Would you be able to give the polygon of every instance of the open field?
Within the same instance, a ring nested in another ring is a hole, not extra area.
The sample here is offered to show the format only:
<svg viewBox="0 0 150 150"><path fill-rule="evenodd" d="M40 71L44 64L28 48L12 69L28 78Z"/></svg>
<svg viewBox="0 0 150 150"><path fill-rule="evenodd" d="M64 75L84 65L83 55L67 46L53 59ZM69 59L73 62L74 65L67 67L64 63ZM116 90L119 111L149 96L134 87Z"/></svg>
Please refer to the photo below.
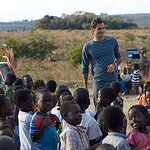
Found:
<svg viewBox="0 0 150 150"><path fill-rule="evenodd" d="M78 45L84 43L93 37L91 31L85 30L86 31L76 30L46 30L48 31L36 30L38 31L33 31L39 34L39 36L43 36L47 38L49 41L53 41L53 43L59 47L55 50L54 55L55 59L56 57L56 61L52 62L48 61L48 58L42 61L30 59L23 58L19 58L17 61L17 66L15 70L17 77L21 77L25 74L30 74L33 78L34 81L38 79L42 79L45 81L47 81L51 79L55 80L58 84L63 83L70 85L68 86L75 89L77 87L83 87L81 73L81 66L79 66L75 68L71 66L67 63L66 56L68 52ZM147 46L147 45L150 40L150 29L133 29L131 30L106 30L106 35L115 36L118 41L123 58L124 62L127 60L127 53L126 49L129 48L139 48L143 46ZM27 40L30 34L30 32L0 32L0 44L4 44L5 38L5 37L9 36L19 40ZM135 97L136 96L123 96L124 102L124 111L126 115L128 110L133 104L137 104ZM125 41L125 34L127 33L132 33L134 38L133 41ZM92 100L91 98L91 104L90 109L94 111L93 103L92 105ZM91 74L89 77L89 82L91 82ZM128 125L128 132L130 129L130 125ZM124 63L123 64L122 62L122 66L124 66ZM150 47L150 42L149 45Z"/></svg>

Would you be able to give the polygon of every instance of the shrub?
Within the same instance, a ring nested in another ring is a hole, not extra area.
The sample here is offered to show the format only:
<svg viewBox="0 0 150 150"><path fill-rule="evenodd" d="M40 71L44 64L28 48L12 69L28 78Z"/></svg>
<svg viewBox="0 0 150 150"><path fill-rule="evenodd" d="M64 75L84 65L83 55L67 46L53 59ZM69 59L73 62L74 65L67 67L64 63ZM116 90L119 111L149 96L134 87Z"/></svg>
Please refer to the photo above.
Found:
<svg viewBox="0 0 150 150"><path fill-rule="evenodd" d="M71 51L67 54L67 59L70 64L75 67L77 67L80 63L81 65L82 59L82 50L83 44L81 44L76 47Z"/></svg>
<svg viewBox="0 0 150 150"><path fill-rule="evenodd" d="M56 48L56 46L52 43L46 40L46 38L41 36L41 35L36 34L32 33L31 34L29 38L26 42L9 37L6 37L5 44L6 44L8 48L12 48L14 53L14 56L17 58L22 57L38 59L44 59L52 50Z"/></svg>

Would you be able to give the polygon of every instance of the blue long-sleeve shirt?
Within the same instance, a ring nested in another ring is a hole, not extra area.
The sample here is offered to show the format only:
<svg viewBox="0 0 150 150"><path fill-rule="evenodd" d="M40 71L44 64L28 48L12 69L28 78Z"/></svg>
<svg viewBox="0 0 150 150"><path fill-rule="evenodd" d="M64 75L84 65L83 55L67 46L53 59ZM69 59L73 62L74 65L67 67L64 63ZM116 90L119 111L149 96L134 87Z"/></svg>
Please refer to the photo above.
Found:
<svg viewBox="0 0 150 150"><path fill-rule="evenodd" d="M107 66L115 63L115 60L121 57L119 50L119 46L116 39L112 37L105 36L104 40L102 41L97 41L91 40L88 42L83 46L82 55L82 73L84 74L88 74L89 70L89 64L91 64L91 68L92 74L94 80L100 82L104 82L108 81L109 82L117 80L118 75L117 74L117 67L116 70L114 72L110 73L107 72Z"/></svg>

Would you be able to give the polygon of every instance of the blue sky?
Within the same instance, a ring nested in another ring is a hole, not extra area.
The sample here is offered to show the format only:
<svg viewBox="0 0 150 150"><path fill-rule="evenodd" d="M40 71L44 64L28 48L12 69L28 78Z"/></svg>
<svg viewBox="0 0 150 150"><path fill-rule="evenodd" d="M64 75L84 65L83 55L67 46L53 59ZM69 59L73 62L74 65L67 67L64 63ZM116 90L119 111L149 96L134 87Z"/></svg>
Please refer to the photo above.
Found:
<svg viewBox="0 0 150 150"><path fill-rule="evenodd" d="M0 9L0 22L14 21L18 20L22 20L26 19L31 20L39 19L44 17L44 15L61 16L63 12L64 13L69 15L74 13L76 11L84 11L94 13L98 15L102 13L115 14L121 14L132 13L130 14L137 13L150 13L150 0L1 0Z"/></svg>

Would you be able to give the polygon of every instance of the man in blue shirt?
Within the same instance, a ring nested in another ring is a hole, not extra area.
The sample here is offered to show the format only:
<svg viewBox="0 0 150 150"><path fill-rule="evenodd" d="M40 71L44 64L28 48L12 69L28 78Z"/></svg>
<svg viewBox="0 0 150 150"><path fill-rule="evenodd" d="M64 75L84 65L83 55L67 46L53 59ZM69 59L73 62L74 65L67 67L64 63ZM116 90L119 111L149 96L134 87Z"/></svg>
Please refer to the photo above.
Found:
<svg viewBox="0 0 150 150"><path fill-rule="evenodd" d="M120 55L118 43L116 39L112 37L106 36L104 36L105 30L105 25L102 19L97 17L98 18L93 19L91 23L92 32L93 34L93 39L92 39L85 44L82 51L82 70L84 85L85 88L88 88L88 78L89 68L89 64L91 64L91 69L93 80L93 88L94 102L96 108L96 100L98 95L98 91L103 87L105 87L109 86L111 82L116 81L117 81L118 77L117 66L118 65L121 63L121 55Z"/></svg>

